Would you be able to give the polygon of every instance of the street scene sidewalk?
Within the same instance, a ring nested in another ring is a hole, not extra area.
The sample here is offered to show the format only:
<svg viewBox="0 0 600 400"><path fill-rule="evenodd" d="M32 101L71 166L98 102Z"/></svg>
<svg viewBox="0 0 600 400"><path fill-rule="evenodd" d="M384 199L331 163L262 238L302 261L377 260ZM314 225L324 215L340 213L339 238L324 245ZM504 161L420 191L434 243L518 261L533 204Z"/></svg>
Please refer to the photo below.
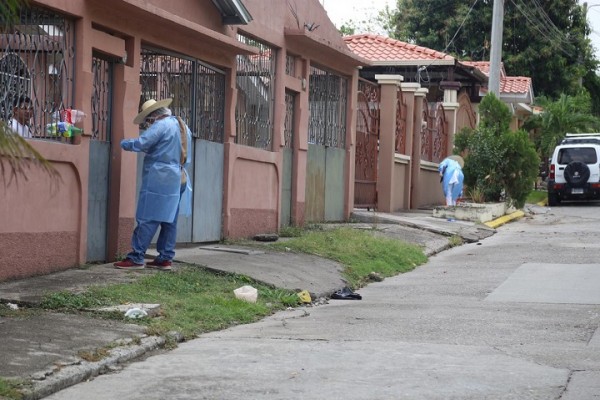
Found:
<svg viewBox="0 0 600 400"><path fill-rule="evenodd" d="M108 371L118 364L135 359L163 345L166 338L143 335L145 327L125 322L92 318L81 315L41 312L26 319L0 318L0 333L4 339L0 350L0 376L34 381L33 390L29 398L40 398ZM178 249L175 262L198 265L211 270L240 274L279 288L294 290L307 290L317 298L327 299L336 291L347 285L342 276L343 266L333 261L306 254L285 254L230 245L212 244ZM352 216L353 224L337 224L363 229L370 229L377 234L421 246L428 257L451 247L451 238L458 236L466 243L478 242L494 234L495 229L480 223L432 217L431 210L388 214L356 210ZM136 276L113 268L112 263L81 269L76 269L22 280L0 283L0 301L17 307L38 305L46 293L65 291L79 292L92 285L129 282ZM110 344L123 343L111 350L110 355L98 362L88 362L80 359L77 352L82 349L99 348ZM523 212L503 217L497 226L523 216ZM158 273L152 270L143 270L138 273L149 274ZM142 339L132 343L135 337Z"/></svg>

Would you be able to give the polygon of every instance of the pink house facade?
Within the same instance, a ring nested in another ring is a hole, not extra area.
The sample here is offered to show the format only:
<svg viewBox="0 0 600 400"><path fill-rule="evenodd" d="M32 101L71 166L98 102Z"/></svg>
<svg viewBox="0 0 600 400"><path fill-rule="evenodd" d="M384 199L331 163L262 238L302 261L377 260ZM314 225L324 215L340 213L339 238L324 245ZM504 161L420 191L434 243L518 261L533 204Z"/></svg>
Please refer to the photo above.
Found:
<svg viewBox="0 0 600 400"><path fill-rule="evenodd" d="M19 20L1 35L0 64L1 118L9 120L13 98L25 94L33 100L34 114L31 124L34 137L28 142L55 166L61 177L58 183L34 168L27 172L28 178L0 189L0 281L64 270L93 262L111 262L127 252L133 228L141 157L119 149L120 140L138 135L141 128L131 122L145 99L172 97L174 114L181 115L194 133L194 162L189 171L194 183L193 215L179 219L178 243L199 243L276 232L282 227L314 221L342 221L348 219L353 208L354 147L358 67L367 62L350 51L317 0L307 0L298 8L293 1L247 0L242 3L225 0L175 0L170 2L131 0L78 1L44 0L32 1ZM46 127L63 119L67 109L82 111L87 116L75 124L85 134L71 137L53 136Z"/></svg>

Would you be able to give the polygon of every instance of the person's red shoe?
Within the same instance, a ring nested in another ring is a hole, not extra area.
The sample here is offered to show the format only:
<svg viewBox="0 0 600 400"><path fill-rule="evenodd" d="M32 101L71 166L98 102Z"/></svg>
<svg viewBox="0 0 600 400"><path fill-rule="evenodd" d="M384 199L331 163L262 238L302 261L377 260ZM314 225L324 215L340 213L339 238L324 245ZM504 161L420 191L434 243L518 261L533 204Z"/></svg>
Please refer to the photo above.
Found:
<svg viewBox="0 0 600 400"><path fill-rule="evenodd" d="M167 260L161 261L157 261L156 259L154 260L146 263L147 268L157 269L158 270L163 270L167 271L172 269L172 262Z"/></svg>
<svg viewBox="0 0 600 400"><path fill-rule="evenodd" d="M145 268L144 264L139 264L135 263L130 259L126 259L121 261L120 261L113 264L115 268L119 269L132 270L138 270L143 269Z"/></svg>

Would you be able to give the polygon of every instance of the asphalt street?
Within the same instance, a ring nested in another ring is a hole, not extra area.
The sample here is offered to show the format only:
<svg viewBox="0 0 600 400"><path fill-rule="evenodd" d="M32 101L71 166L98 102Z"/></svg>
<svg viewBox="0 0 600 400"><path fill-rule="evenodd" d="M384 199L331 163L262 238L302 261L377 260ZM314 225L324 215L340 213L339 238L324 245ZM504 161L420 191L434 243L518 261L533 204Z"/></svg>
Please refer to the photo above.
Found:
<svg viewBox="0 0 600 400"><path fill-rule="evenodd" d="M48 399L314 399L522 399L600 399L600 265L597 260L600 243L600 216L596 203L555 208L535 207L528 216L499 228L497 233L483 240L452 248L431 257L428 263L410 272L372 284L360 290L363 301L330 301L328 305L284 311L259 322L204 335L167 353L155 355L128 365L118 372L106 374L51 395Z"/></svg>

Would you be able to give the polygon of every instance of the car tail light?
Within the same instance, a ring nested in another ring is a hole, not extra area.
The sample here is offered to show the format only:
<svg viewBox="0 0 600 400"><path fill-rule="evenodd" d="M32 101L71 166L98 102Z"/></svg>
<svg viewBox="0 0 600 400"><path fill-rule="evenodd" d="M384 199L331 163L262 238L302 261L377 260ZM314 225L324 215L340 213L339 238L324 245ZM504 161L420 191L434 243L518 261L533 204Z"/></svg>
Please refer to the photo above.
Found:
<svg viewBox="0 0 600 400"><path fill-rule="evenodd" d="M595 189L599 189L600 187L600 183L592 183L591 186L591 188Z"/></svg>
<svg viewBox="0 0 600 400"><path fill-rule="evenodd" d="M550 170L549 179L551 180L555 180L555 164L551 164L550 166Z"/></svg>

